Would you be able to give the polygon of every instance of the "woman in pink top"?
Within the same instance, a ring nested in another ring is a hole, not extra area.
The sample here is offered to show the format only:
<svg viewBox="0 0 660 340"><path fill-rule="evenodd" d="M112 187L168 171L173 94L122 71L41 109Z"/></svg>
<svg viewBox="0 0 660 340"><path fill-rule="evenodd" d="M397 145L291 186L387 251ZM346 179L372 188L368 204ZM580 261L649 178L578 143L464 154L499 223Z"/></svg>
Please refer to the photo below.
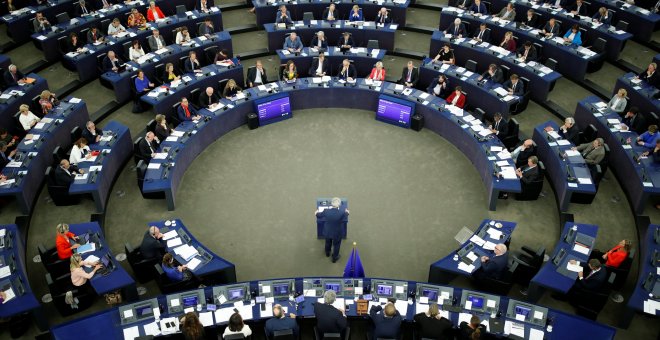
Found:
<svg viewBox="0 0 660 340"><path fill-rule="evenodd" d="M92 278L96 271L102 267L100 264L91 262L83 261L80 254L73 254L70 259L71 280L73 285L77 287L89 289L92 288L87 284L88 280ZM81 267L84 265L94 265L92 272L88 273Z"/></svg>

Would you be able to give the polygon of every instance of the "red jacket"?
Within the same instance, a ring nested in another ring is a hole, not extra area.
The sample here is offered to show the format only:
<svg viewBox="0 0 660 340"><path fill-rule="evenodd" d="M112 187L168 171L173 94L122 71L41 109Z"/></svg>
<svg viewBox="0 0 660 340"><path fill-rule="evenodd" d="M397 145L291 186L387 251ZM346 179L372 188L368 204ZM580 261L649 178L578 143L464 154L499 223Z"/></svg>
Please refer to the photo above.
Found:
<svg viewBox="0 0 660 340"><path fill-rule="evenodd" d="M147 9L147 18L149 22L151 22L155 21L154 15L153 12L155 10L159 18L161 19L165 18L165 16L162 12L158 6L156 6L153 10L150 8Z"/></svg>
<svg viewBox="0 0 660 340"><path fill-rule="evenodd" d="M606 265L611 267L618 268L625 259L627 258L628 254L625 250L621 249L622 247L623 246L617 245L609 251L607 253L607 258Z"/></svg>
<svg viewBox="0 0 660 340"><path fill-rule="evenodd" d="M376 68L373 68L368 78L371 79L379 81L383 81L385 80L386 72L384 68L382 68L380 73L380 77L378 77L376 78L377 71L378 72Z"/></svg>
<svg viewBox="0 0 660 340"><path fill-rule="evenodd" d="M460 94L455 106L460 107L458 108L463 108L465 104L466 96L461 93ZM447 97L446 102L449 104L451 104L455 97L457 92L455 91L454 91Z"/></svg>
<svg viewBox="0 0 660 340"><path fill-rule="evenodd" d="M56 237L56 247L59 259L67 259L71 257L73 253L69 240L62 235L58 234ZM76 235L71 232L67 232L67 237L72 239Z"/></svg>

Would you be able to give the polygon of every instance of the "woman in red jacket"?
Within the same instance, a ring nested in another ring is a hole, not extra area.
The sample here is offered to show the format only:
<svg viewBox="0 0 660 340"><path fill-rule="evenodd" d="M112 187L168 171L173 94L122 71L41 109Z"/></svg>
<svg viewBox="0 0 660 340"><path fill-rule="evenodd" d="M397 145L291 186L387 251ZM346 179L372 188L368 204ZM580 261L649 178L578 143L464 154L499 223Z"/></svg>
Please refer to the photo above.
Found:
<svg viewBox="0 0 660 340"><path fill-rule="evenodd" d="M67 259L71 257L73 253L73 249L77 248L81 245L73 243L79 238L73 233L71 231L70 233L68 224L62 224L57 225L56 247L59 259ZM74 242L70 242L73 240Z"/></svg>
<svg viewBox="0 0 660 340"><path fill-rule="evenodd" d="M446 100L447 104L453 105L460 108L463 108L465 104L466 98L466 96L462 93L462 89L460 86L456 86L455 91L450 94L447 98Z"/></svg>
<svg viewBox="0 0 660 340"><path fill-rule="evenodd" d="M156 21L156 20L165 18L165 16L161 10L158 6L156 6L154 1L150 1L150 6L147 10L147 20L150 22Z"/></svg>
<svg viewBox="0 0 660 340"><path fill-rule="evenodd" d="M611 267L618 268L621 264L628 256L630 250L631 244L630 240L624 240L620 241L617 245L607 252L604 253L598 250L592 251L590 258L598 259L601 263L605 263L605 265Z"/></svg>
<svg viewBox="0 0 660 340"><path fill-rule="evenodd" d="M375 65L375 66L372 70L368 78L374 80L379 81L383 81L385 80L386 72L381 61L378 61Z"/></svg>

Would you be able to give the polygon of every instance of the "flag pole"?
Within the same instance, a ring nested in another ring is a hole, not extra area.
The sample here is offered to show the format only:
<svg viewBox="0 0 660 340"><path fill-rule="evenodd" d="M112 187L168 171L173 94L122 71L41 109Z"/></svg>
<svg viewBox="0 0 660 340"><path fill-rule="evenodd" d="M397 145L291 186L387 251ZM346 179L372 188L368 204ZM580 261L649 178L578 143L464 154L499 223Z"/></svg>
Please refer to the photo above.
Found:
<svg viewBox="0 0 660 340"><path fill-rule="evenodd" d="M355 273L356 255L357 255L356 251L357 243L355 242L353 242L352 261L351 272Z"/></svg>

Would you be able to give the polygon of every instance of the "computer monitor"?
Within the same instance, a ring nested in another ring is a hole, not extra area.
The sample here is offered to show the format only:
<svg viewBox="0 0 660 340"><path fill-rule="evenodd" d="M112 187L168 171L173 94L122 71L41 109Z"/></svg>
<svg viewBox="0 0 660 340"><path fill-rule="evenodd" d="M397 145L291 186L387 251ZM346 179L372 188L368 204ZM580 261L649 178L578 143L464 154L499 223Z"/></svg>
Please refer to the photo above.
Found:
<svg viewBox="0 0 660 340"><path fill-rule="evenodd" d="M467 297L466 302L471 300L472 306L471 310L472 309L482 310L484 306L484 297L479 295L471 294L470 293Z"/></svg>
<svg viewBox="0 0 660 340"><path fill-rule="evenodd" d="M145 305L137 306L135 308L135 314L138 320L139 320L153 316L153 309L150 303L149 305Z"/></svg>
<svg viewBox="0 0 660 340"><path fill-rule="evenodd" d="M196 307L198 303L198 298L197 294L193 295L187 295L189 296L183 295L181 297L181 304L182 304L184 308L191 307Z"/></svg>
<svg viewBox="0 0 660 340"><path fill-rule="evenodd" d="M454 291L452 287L448 287L436 285L418 283L416 287L416 297L418 302L421 297L427 297L429 303L451 304L453 300L454 295Z"/></svg>
<svg viewBox="0 0 660 340"><path fill-rule="evenodd" d="M341 284L339 283L325 283L325 290L332 290L336 292L334 293L341 294Z"/></svg>
<svg viewBox="0 0 660 340"><path fill-rule="evenodd" d="M529 320L531 312L531 308L521 305L515 305L514 310L516 315L523 315L525 318L525 320Z"/></svg>
<svg viewBox="0 0 660 340"><path fill-rule="evenodd" d="M376 290L379 297L391 297L393 294L393 287L392 285L378 284Z"/></svg>
<svg viewBox="0 0 660 340"><path fill-rule="evenodd" d="M228 300L233 300L237 301L239 300L243 300L244 296L245 296L245 292L243 288L234 288L232 289L228 289L227 291L229 296L228 297L227 296Z"/></svg>
<svg viewBox="0 0 660 340"><path fill-rule="evenodd" d="M101 261L102 265L108 269L111 269L113 265L109 255L107 254L101 258Z"/></svg>
<svg viewBox="0 0 660 340"><path fill-rule="evenodd" d="M514 319L539 326L543 327L546 323L548 312L547 308L512 299L510 299L507 308L506 314L507 318Z"/></svg>
<svg viewBox="0 0 660 340"><path fill-rule="evenodd" d="M251 300L249 283L239 283L230 285L222 286L215 286L212 291L213 297L219 306L220 305L242 301L247 301Z"/></svg>
<svg viewBox="0 0 660 340"><path fill-rule="evenodd" d="M438 297L438 290L432 289L423 289L422 291L422 295L423 297L427 297L429 301L437 301Z"/></svg>
<svg viewBox="0 0 660 340"><path fill-rule="evenodd" d="M275 282L277 283L273 283L272 288L273 295L276 297L288 296L290 293L290 286L289 282Z"/></svg>

